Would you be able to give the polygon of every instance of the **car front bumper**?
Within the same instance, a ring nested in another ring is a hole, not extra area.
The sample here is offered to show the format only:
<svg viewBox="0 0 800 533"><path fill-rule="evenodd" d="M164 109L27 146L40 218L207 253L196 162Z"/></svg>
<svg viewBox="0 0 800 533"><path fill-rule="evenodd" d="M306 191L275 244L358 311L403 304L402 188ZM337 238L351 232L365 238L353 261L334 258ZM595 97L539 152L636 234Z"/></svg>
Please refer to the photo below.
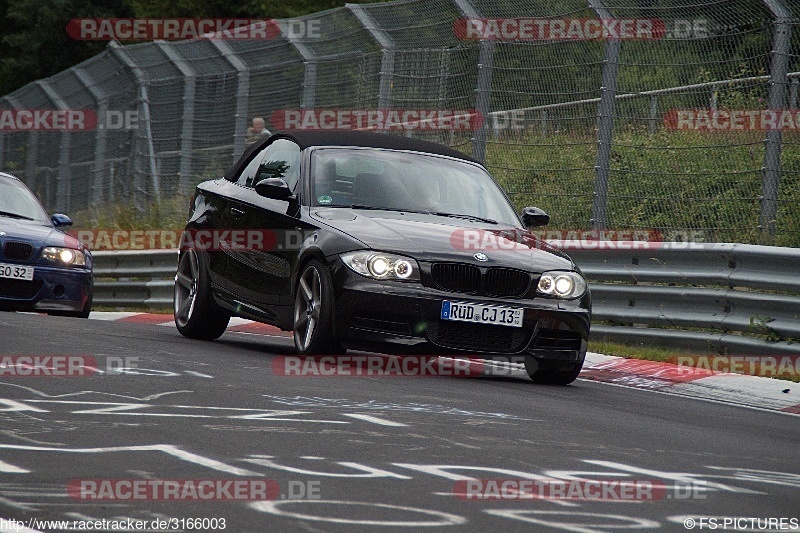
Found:
<svg viewBox="0 0 800 533"><path fill-rule="evenodd" d="M390 347L403 352L463 355L490 359L511 355L530 355L537 359L563 363L568 365L583 361L586 352L590 327L590 300L589 296L576 300L496 298L442 291L416 282L376 281L355 273L333 260L330 264L334 283L335 304L334 333L347 347L385 350ZM442 304L444 300L524 308L522 327L477 324L440 319Z"/></svg>
<svg viewBox="0 0 800 533"><path fill-rule="evenodd" d="M0 278L0 310L56 312L80 312L92 297L93 279L91 270L85 269L69 269L36 265L33 281L15 280Z"/></svg>

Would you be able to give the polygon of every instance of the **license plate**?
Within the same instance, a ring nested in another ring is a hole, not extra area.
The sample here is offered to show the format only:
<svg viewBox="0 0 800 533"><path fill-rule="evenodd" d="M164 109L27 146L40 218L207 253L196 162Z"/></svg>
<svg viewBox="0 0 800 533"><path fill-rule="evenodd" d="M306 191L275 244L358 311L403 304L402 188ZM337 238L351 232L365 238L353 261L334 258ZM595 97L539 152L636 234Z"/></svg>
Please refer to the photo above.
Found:
<svg viewBox="0 0 800 533"><path fill-rule="evenodd" d="M515 327L522 327L523 308L517 308L461 302L442 301L441 319L446 320L468 322L486 324L501 325Z"/></svg>
<svg viewBox="0 0 800 533"><path fill-rule="evenodd" d="M5 278L23 280L32 280L34 275L34 269L33 267L5 264L0 263L0 278Z"/></svg>

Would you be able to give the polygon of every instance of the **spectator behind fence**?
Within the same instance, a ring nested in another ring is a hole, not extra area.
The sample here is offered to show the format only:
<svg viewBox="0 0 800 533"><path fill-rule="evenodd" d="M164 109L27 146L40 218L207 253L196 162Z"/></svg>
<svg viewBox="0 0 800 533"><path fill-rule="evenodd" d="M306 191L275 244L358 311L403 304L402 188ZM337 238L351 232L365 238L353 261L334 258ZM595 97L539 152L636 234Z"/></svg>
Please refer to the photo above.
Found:
<svg viewBox="0 0 800 533"><path fill-rule="evenodd" d="M252 126L248 128L247 133L247 142L254 142L260 138L271 135L271 133L265 126L265 120L261 117L254 117L252 120Z"/></svg>

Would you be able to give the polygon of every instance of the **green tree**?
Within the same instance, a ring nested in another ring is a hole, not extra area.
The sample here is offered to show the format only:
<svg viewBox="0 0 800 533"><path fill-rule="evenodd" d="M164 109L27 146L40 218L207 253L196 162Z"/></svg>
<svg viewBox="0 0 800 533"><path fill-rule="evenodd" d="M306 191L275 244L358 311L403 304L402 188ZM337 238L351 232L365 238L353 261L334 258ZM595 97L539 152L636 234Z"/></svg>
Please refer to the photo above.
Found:
<svg viewBox="0 0 800 533"><path fill-rule="evenodd" d="M0 0L0 94L6 94L30 82L52 75L99 53L104 49L107 43L102 42L77 41L70 38L66 31L68 21L73 18L86 17L131 17L134 13L127 0L51 0L44 2L40 0Z"/></svg>
<svg viewBox="0 0 800 533"><path fill-rule="evenodd" d="M346 1L318 0L297 0L290 2L282 0L129 0L138 17L234 17L269 18L291 18L345 5Z"/></svg>
<svg viewBox="0 0 800 533"><path fill-rule="evenodd" d="M77 41L70 38L66 31L67 23L74 18L127 18L214 17L291 18L345 5L345 0L297 0L293 2L280 0L0 0L0 95L7 94L28 83L53 75L103 51L108 43L103 41Z"/></svg>

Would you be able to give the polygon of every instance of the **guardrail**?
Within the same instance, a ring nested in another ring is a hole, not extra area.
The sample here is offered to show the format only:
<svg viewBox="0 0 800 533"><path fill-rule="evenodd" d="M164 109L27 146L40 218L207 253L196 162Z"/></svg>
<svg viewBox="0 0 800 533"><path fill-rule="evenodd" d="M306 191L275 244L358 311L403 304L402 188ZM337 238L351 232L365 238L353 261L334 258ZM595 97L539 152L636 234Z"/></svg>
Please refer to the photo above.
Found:
<svg viewBox="0 0 800 533"><path fill-rule="evenodd" d="M604 338L617 342L663 345L707 352L746 354L800 353L800 249L736 244L640 243L641 249L622 249L609 240L610 248L565 250L581 268L589 281L593 299L593 339ZM173 279L177 265L177 250L95 252L95 304L103 306L165 308L172 305Z"/></svg>
<svg viewBox="0 0 800 533"><path fill-rule="evenodd" d="M800 353L800 249L736 244L646 243L650 249L626 249L566 250L589 279L593 300L592 338L604 338L618 342L655 344L720 353L755 354Z"/></svg>
<svg viewBox="0 0 800 533"><path fill-rule="evenodd" d="M124 308L133 307L145 307L155 309L162 309L172 306L174 281L178 260L178 249L170 250L124 251L101 251L93 253L94 265L94 306L108 306Z"/></svg>

